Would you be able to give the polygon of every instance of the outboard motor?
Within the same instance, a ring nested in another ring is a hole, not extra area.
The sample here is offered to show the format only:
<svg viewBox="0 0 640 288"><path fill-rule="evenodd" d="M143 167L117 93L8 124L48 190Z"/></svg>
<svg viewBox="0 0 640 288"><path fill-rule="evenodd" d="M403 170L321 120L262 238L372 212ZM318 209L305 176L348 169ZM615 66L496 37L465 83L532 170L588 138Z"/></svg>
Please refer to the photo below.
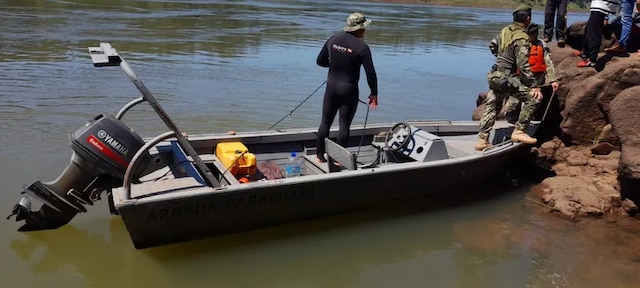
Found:
<svg viewBox="0 0 640 288"><path fill-rule="evenodd" d="M100 114L92 119L83 127L70 134L71 146L73 150L70 162L58 178L50 182L37 181L26 187L21 194L26 194L14 207L7 219L14 215L17 221L25 220L25 224L17 230L21 231L29 231L55 229L67 223L79 212L87 212L85 205L92 205L95 201L100 200L100 196L103 191L122 186L124 175L131 160L137 151L144 145L144 141L129 127L121 121L108 114ZM137 165L134 174L134 179L138 178L151 159L148 152ZM39 211L31 211L31 196L43 203Z"/></svg>

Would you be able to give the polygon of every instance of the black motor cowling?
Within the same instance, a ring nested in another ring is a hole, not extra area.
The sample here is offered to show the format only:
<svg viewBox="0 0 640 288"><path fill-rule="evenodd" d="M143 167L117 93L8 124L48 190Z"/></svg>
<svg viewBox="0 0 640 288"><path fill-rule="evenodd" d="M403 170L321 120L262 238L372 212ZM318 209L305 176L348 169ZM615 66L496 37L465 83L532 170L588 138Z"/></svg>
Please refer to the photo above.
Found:
<svg viewBox="0 0 640 288"><path fill-rule="evenodd" d="M27 221L18 231L31 231L57 228L67 223L79 212L86 212L85 205L93 205L94 201L99 200L102 192L109 189L122 186L123 177L130 162L137 151L144 145L144 140L129 127L121 121L108 114L100 114L87 122L85 126L71 133L70 137L73 153L69 164L56 180L44 183L37 181L26 187L22 193L26 194L14 207L11 216L16 214L16 221ZM149 163L148 153L137 166L134 177L136 179ZM31 211L31 196L45 204L37 211Z"/></svg>
<svg viewBox="0 0 640 288"><path fill-rule="evenodd" d="M71 145L75 153L85 160L89 161L93 168L103 174L107 174L116 178L122 179L129 164L135 153L144 145L144 141L129 127L121 121L107 114L100 114L86 124L85 127L79 129L70 135L71 141ZM144 158L137 168L143 169L146 164Z"/></svg>

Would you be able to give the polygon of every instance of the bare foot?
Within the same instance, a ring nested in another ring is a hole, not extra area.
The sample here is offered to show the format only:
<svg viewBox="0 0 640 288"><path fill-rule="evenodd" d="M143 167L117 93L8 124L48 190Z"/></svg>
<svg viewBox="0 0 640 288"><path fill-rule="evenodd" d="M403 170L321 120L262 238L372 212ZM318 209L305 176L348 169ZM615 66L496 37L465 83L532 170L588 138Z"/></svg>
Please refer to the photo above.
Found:
<svg viewBox="0 0 640 288"><path fill-rule="evenodd" d="M316 162L321 163L326 163L327 161L324 157L318 156L316 156ZM335 166L342 167L342 164L338 162L334 161L333 163Z"/></svg>

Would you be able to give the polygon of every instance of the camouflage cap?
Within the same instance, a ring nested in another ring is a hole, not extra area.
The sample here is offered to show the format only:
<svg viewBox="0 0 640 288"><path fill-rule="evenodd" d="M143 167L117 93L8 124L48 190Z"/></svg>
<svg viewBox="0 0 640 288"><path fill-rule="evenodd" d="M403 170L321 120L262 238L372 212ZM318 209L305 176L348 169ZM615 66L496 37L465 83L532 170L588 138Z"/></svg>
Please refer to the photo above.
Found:
<svg viewBox="0 0 640 288"><path fill-rule="evenodd" d="M514 15L519 12L528 12L530 13L532 9L529 5L523 4L520 5L514 9L513 14Z"/></svg>
<svg viewBox="0 0 640 288"><path fill-rule="evenodd" d="M352 32L358 30L367 28L372 21L368 19L361 13L351 13L347 18L346 23L347 25L342 29L347 32Z"/></svg>

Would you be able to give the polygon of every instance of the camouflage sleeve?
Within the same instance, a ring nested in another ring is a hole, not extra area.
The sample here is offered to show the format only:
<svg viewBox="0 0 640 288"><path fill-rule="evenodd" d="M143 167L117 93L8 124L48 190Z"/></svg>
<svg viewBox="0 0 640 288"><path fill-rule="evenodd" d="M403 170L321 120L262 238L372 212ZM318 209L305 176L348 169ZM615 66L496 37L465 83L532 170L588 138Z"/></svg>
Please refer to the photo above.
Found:
<svg viewBox="0 0 640 288"><path fill-rule="evenodd" d="M499 45L499 36L496 36L496 37L492 39L489 45L490 50L493 55L496 56L498 55Z"/></svg>
<svg viewBox="0 0 640 288"><path fill-rule="evenodd" d="M514 42L515 47L516 65L517 69L521 72L521 80L523 84L527 87L531 88L535 86L536 81L534 76L530 69L529 56L530 56L531 44L528 40L523 39L519 39Z"/></svg>
<svg viewBox="0 0 640 288"><path fill-rule="evenodd" d="M546 81L549 83L557 81L556 73L555 69L554 64L551 59L551 55L548 46L544 46L544 57L546 68Z"/></svg>

